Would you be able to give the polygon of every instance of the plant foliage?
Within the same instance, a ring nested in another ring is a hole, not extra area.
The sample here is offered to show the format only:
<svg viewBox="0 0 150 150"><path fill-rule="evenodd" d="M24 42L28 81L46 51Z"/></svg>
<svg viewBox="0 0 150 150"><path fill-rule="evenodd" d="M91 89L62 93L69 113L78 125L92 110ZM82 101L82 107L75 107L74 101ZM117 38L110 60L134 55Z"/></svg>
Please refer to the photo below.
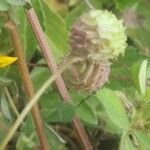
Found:
<svg viewBox="0 0 150 150"><path fill-rule="evenodd" d="M126 28L126 35L128 36L127 47L124 56L120 55L117 59L111 61L110 75L106 84L95 92L80 92L68 88L71 98L71 103L64 104L54 83L45 91L39 101L40 111L44 125L48 142L52 150L65 150L70 149L74 150L82 148L78 144L78 139L71 126L74 117L78 116L81 120L89 135L94 149L111 150L148 150L150 146L150 67L149 63L150 59L150 27L150 0L88 0L94 8L102 10L108 10L114 13L120 19L122 19ZM27 62L29 66L29 71L35 91L37 91L49 77L51 75L47 68L39 45L36 39L33 31L24 11L24 7L26 4L24 0L0 0L0 144L5 137L5 133L11 127L21 111L25 107L27 102L19 72L15 55L15 51L10 40L10 34L5 26L7 19L5 16L9 11L12 20L18 25L18 29ZM32 0L31 3L36 12L51 49L58 64L60 64L61 60L69 53L70 46L68 41L73 23L77 20L80 15L90 9L87 5L86 1L76 0L68 0L64 1L56 0ZM23 122L13 138L8 145L8 149L25 150L29 150L38 147L39 143L30 112ZM11 65L14 61L15 63Z"/></svg>

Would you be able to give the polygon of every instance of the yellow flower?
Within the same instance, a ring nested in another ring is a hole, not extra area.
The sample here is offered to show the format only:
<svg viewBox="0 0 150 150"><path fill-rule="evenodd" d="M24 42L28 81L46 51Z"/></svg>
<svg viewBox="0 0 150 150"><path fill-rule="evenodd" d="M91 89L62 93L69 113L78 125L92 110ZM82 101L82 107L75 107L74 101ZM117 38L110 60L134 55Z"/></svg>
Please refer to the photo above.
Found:
<svg viewBox="0 0 150 150"><path fill-rule="evenodd" d="M2 55L0 55L0 68L3 67L4 67L11 64L12 63L18 59L15 57L10 57Z"/></svg>

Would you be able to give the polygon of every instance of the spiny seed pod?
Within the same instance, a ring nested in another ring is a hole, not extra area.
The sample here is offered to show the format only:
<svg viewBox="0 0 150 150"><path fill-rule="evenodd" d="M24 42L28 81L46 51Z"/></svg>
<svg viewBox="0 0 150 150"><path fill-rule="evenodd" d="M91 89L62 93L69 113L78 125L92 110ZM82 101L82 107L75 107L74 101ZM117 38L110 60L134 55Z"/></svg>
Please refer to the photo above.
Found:
<svg viewBox="0 0 150 150"><path fill-rule="evenodd" d="M107 60L98 62L90 62L89 60L85 60L85 61L72 64L65 73L64 75L67 82L70 88L74 89L78 91L86 91L91 92L95 91L100 88L108 81L108 77L110 73L110 64Z"/></svg>
<svg viewBox="0 0 150 150"><path fill-rule="evenodd" d="M70 53L64 58L64 62L67 62L73 58L78 57L83 58L83 60L79 62L72 64L64 74L66 81L70 84L68 84L71 88L82 91L95 91L103 86L107 82L110 71L110 65L109 60L117 58L120 54L124 54L125 49L127 44L126 43L125 28L123 27L122 20L118 20L111 12L98 10L91 10L85 13L78 18L75 22L72 28L69 41L70 45Z"/></svg>
<svg viewBox="0 0 150 150"><path fill-rule="evenodd" d="M124 54L125 49L127 44L126 43L127 37L126 39L125 31L125 27L123 27L122 20L118 20L115 15L110 12L109 13L106 9L105 11L99 10L89 10L91 11L85 13L78 18L75 22L71 31L71 33L69 41L70 45L71 53L97 61L105 59L107 60L116 58L120 54Z"/></svg>

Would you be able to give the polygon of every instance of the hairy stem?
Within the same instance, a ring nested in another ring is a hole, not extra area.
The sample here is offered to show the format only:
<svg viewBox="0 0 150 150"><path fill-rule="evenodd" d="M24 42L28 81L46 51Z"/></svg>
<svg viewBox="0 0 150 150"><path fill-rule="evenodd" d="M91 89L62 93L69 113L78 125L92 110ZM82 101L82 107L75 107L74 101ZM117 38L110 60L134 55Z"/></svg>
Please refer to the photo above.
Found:
<svg viewBox="0 0 150 150"><path fill-rule="evenodd" d="M58 68L54 58L52 52L50 48L47 40L44 34L41 26L38 19L36 14L34 10L28 2L25 8L26 8L26 13L30 23L34 32L38 42L41 48L46 61L49 69L54 75L57 72ZM81 143L83 149L86 150L91 150L92 148L92 146L90 142L89 141L88 135L86 133L78 117L75 117L73 121L73 126L77 133L79 138L79 142ZM56 79L55 80L57 86L60 93L62 97L64 102L69 102L70 100L70 96L68 91L65 85L61 75L58 75Z"/></svg>
<svg viewBox="0 0 150 150"><path fill-rule="evenodd" d="M11 19L4 25L9 29L10 33L10 35L12 43L14 47L14 49L16 53L17 59L18 57L18 62L20 74L22 79L26 95L27 96L29 100L34 96L34 90L33 88L31 79L30 79L28 70L26 61L23 53L24 53L22 45L20 41L20 38L18 33L17 28L13 21L12 22ZM36 103L32 109L32 115L34 123L39 140L40 144L42 150L49 150L46 138L46 134L45 136L42 120L40 114L39 109L37 104Z"/></svg>
<svg viewBox="0 0 150 150"><path fill-rule="evenodd" d="M49 45L43 32L41 26L37 17L33 8L29 9L31 10L26 11L27 16L32 27L36 37L39 44L39 46L40 46L46 61L48 66L49 70L53 72L51 73L56 73L58 69L58 68L55 61L53 56L52 53L51 48L50 50ZM61 75L57 77L55 81L61 94L64 99L65 102L69 102L70 97L67 93L67 90L64 83L62 78Z"/></svg>

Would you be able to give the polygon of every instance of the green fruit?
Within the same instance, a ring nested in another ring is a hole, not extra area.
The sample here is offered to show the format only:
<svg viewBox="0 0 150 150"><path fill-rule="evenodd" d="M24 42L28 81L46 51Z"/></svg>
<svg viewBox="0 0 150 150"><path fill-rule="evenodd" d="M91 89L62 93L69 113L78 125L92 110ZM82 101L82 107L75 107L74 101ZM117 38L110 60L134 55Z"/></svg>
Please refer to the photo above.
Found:
<svg viewBox="0 0 150 150"><path fill-rule="evenodd" d="M105 11L99 10L89 10L91 11L85 13L78 18L75 22L72 28L69 43L70 41L70 44L71 52L76 55L88 58L95 61L106 59L106 60L118 58L119 54L124 54L125 49L127 45L126 42L127 38L125 34L125 28L123 25L122 20L118 20L115 15L110 12L109 13L106 9Z"/></svg>

